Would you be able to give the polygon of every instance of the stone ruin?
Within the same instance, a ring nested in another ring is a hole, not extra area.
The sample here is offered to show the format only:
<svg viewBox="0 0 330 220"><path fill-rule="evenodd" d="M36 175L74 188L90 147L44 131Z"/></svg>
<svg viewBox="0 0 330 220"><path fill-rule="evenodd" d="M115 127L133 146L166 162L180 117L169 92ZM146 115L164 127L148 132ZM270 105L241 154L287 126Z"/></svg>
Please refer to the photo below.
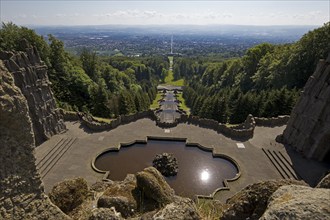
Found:
<svg viewBox="0 0 330 220"><path fill-rule="evenodd" d="M330 161L330 53L326 60L320 60L315 71L306 84L299 100L293 110L286 128L281 136L278 137L277 140L292 147L297 151L301 153L308 158L315 159L321 161L327 160Z"/></svg>
<svg viewBox="0 0 330 220"><path fill-rule="evenodd" d="M36 147L48 139L53 135L61 132L66 129L62 116L56 107L56 103L52 92L50 88L50 82L47 73L47 67L41 59L36 48L29 45L27 41L23 39L22 43L26 48L26 52L10 52L0 51L0 60L2 60L6 68L10 72L14 79L15 86L19 88L27 101L29 116L31 118L32 122L34 136Z"/></svg>

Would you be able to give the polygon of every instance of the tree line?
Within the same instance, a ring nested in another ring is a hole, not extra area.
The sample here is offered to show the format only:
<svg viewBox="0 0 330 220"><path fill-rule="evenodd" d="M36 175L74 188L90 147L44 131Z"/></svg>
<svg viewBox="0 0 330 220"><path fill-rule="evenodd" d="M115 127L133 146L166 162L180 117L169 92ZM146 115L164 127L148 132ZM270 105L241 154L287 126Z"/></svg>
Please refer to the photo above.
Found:
<svg viewBox="0 0 330 220"><path fill-rule="evenodd" d="M157 91L156 86L163 76L163 70L168 67L168 62L165 57L130 58L126 57L101 57L91 50L83 49L78 56L72 55L65 51L63 42L50 35L46 39L38 35L32 30L25 27L20 27L12 23L3 23L0 32L0 49L8 51L26 51L21 44L21 39L26 39L29 43L37 48L42 59L48 67L48 73L58 106L67 110L84 111L100 117L114 117L121 114L129 114L149 109L150 104L156 96Z"/></svg>
<svg viewBox="0 0 330 220"><path fill-rule="evenodd" d="M275 45L264 43L248 49L243 57L224 60L219 62L201 58L190 59L186 58L177 58L173 69L175 77L184 77L186 82L186 86L184 90L184 97L193 114L202 117L214 119L220 122L227 123L239 123L245 120L247 114L253 114L254 116L269 117L281 115L290 113L303 87L315 69L319 59L326 59L330 51L330 23L328 22L321 27L307 33L298 41L291 44Z"/></svg>

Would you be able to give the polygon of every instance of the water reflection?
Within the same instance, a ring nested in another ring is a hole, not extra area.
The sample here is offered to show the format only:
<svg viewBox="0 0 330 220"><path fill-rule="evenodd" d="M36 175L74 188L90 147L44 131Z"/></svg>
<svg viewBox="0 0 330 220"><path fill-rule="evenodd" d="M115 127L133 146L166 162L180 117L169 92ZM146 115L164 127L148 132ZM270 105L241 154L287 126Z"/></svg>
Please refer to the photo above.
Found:
<svg viewBox="0 0 330 220"><path fill-rule="evenodd" d="M210 174L208 170L209 169L204 169L200 174L200 179L204 182L208 182L209 178L210 178Z"/></svg>

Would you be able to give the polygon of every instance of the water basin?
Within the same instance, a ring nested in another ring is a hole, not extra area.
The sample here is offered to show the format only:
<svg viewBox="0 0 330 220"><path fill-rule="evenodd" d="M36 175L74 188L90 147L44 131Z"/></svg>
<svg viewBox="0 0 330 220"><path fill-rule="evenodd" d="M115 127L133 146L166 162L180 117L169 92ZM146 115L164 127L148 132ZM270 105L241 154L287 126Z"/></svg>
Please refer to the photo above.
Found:
<svg viewBox="0 0 330 220"><path fill-rule="evenodd" d="M158 140L150 139L145 143L137 143L120 148L120 150L110 150L101 154L95 159L94 166L99 170L106 171L110 171L108 178L112 180L123 180L128 173L135 173L140 171L149 166L152 166L152 162L156 154L165 152L174 154L178 161L179 167L179 171L177 175L173 177L167 177L165 178L171 187L175 190L176 194L192 198L196 195L210 195L217 189L223 186L223 181L226 179L231 179L237 176L238 170L237 166L231 160L220 157L214 157L211 151L205 151L195 145L187 146L185 141L180 141Z"/></svg>

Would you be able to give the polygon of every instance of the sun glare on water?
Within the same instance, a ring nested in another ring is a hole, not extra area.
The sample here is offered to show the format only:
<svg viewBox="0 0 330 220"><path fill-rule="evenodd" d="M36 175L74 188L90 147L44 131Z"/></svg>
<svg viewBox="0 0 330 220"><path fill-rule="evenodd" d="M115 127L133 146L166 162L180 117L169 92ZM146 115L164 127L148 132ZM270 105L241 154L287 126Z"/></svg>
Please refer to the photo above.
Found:
<svg viewBox="0 0 330 220"><path fill-rule="evenodd" d="M205 182L209 180L210 176L210 174L208 170L206 169L202 171L200 175L200 179Z"/></svg>

